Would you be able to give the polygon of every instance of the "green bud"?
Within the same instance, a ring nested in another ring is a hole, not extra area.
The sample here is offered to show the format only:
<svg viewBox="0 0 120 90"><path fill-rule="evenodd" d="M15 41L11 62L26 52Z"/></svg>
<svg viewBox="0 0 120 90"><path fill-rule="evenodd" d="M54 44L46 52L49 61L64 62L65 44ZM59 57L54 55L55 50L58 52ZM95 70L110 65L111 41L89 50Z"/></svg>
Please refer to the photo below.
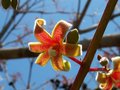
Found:
<svg viewBox="0 0 120 90"><path fill-rule="evenodd" d="M103 66L106 66L109 62L108 58L104 57L102 57L99 62L101 62L99 63Z"/></svg>
<svg viewBox="0 0 120 90"><path fill-rule="evenodd" d="M15 9L17 9L18 4L17 0L11 0L11 6Z"/></svg>
<svg viewBox="0 0 120 90"><path fill-rule="evenodd" d="M70 31L67 36L66 41L68 43L74 44L78 43L79 36L78 31L77 29L74 29Z"/></svg>
<svg viewBox="0 0 120 90"><path fill-rule="evenodd" d="M63 61L64 65L64 69L65 71L69 71L71 67L71 66L70 62L69 62L65 60Z"/></svg>
<svg viewBox="0 0 120 90"><path fill-rule="evenodd" d="M2 0L1 3L4 9L7 9L10 5L10 0Z"/></svg>

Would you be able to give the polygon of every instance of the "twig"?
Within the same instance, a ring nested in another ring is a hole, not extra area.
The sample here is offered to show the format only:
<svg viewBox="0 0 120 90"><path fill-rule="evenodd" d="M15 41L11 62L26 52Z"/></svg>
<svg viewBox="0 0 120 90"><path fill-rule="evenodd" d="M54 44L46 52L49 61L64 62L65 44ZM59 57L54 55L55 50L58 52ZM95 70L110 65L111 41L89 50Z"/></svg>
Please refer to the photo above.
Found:
<svg viewBox="0 0 120 90"><path fill-rule="evenodd" d="M80 65L82 65L82 62L79 60L73 57L68 57L75 62Z"/></svg>
<svg viewBox="0 0 120 90"><path fill-rule="evenodd" d="M1 32L0 33L0 41L2 39L5 34L8 30L11 25L18 14L18 12L17 14L14 10L13 14L6 25L3 27Z"/></svg>
<svg viewBox="0 0 120 90"><path fill-rule="evenodd" d="M90 68L89 71L94 71L92 72L99 71L107 71L106 68L102 67L104 68ZM79 65L82 66L82 61L79 60L73 57L69 57L70 59Z"/></svg>
<svg viewBox="0 0 120 90"><path fill-rule="evenodd" d="M78 21L79 18L79 16L80 8L81 0L78 0L77 11L76 17Z"/></svg>
<svg viewBox="0 0 120 90"><path fill-rule="evenodd" d="M91 0L88 0L85 6L84 7L84 8L79 18L76 18L78 19L74 21L73 24L74 24L72 28L72 29L77 28L79 27L86 13L91 2Z"/></svg>
<svg viewBox="0 0 120 90"><path fill-rule="evenodd" d="M29 73L27 85L26 89L30 89L30 85L32 72L33 64L33 62L34 64L33 59L30 63Z"/></svg>
<svg viewBox="0 0 120 90"><path fill-rule="evenodd" d="M20 22L25 15L26 14L23 14L16 23L16 25L15 23L12 27L2 40L3 43L11 33L16 27Z"/></svg>
<svg viewBox="0 0 120 90"><path fill-rule="evenodd" d="M4 64L5 63L1 64L3 71L5 75L7 81L10 86L15 90L17 90L15 86L13 81L10 81L9 76L8 74L6 65Z"/></svg>
<svg viewBox="0 0 120 90"><path fill-rule="evenodd" d="M79 34L82 34L87 33L94 30L98 27L98 24L95 24L87 28L83 29L79 29ZM120 13L116 13L118 14L113 14L110 19L111 20L112 20L120 16ZM120 25L115 24L118 26Z"/></svg>

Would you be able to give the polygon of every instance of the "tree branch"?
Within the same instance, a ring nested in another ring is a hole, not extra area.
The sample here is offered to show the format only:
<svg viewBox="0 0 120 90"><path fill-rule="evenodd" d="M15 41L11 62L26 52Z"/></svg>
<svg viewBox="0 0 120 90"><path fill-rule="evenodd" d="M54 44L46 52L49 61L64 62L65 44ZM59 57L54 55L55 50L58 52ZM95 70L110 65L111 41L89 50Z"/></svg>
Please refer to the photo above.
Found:
<svg viewBox="0 0 120 90"><path fill-rule="evenodd" d="M79 18L76 18L78 19L73 22L73 26L72 29L77 28L79 27L86 13L91 2L91 0L87 0L86 4Z"/></svg>
<svg viewBox="0 0 120 90"><path fill-rule="evenodd" d="M95 56L96 51L99 46L103 35L107 25L109 21L114 10L114 8L118 0L109 0L104 12L99 24L96 31L94 36L90 44L84 59L83 60L81 68L79 70L75 80L71 88L71 90L79 90L81 85L82 85L84 79L89 71L90 66L93 60L94 54Z"/></svg>
<svg viewBox="0 0 120 90"><path fill-rule="evenodd" d="M2 48L0 50L0 59L13 59L22 58L26 58L37 57L38 55L39 54L30 52L28 48L27 47L25 48L10 48L6 49ZM120 34L115 34L113 35L108 35L103 37L101 42L98 48L111 47L117 46L120 47ZM83 45L83 51L86 51L88 47L90 42L91 42L91 39L88 40L88 39L78 42Z"/></svg>
<svg viewBox="0 0 120 90"><path fill-rule="evenodd" d="M14 11L13 15L12 15L7 24L3 27L1 32L0 33L0 41L2 39L5 34L8 30L11 25L18 14L19 13L17 13Z"/></svg>
<svg viewBox="0 0 120 90"><path fill-rule="evenodd" d="M79 29L79 33L82 34L87 33L94 30L98 27L98 24L95 24L85 29ZM116 13L118 14L113 14L110 19L111 20L112 20L120 16L120 13Z"/></svg>

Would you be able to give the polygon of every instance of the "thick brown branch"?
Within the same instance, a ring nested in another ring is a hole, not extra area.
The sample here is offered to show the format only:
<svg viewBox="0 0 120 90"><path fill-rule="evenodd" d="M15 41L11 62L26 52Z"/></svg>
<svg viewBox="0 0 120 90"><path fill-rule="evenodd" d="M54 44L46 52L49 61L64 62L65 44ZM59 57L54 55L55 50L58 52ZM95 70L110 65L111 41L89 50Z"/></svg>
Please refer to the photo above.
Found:
<svg viewBox="0 0 120 90"><path fill-rule="evenodd" d="M4 49L0 49L0 59L10 59L23 58L27 58L34 57L38 56L38 54L30 52L28 49L29 48L14 48L6 49L2 48ZM115 35L110 35L104 36L101 42L99 47L97 48L111 47L118 46L119 48L120 44L120 34L113 34ZM85 40L84 40L80 42L79 43L83 45L83 51L87 50L88 47L91 40L90 38L89 40L87 39Z"/></svg>
<svg viewBox="0 0 120 90"><path fill-rule="evenodd" d="M96 31L94 36L90 44L88 50L87 48L87 52L84 59L83 58L83 62L81 68L79 70L75 80L71 88L71 90L79 90L81 85L82 85L84 79L89 71L90 66L93 60L94 54L95 56L96 51L99 46L104 32L109 21L114 10L114 8L118 0L109 0L104 12L99 24Z"/></svg>

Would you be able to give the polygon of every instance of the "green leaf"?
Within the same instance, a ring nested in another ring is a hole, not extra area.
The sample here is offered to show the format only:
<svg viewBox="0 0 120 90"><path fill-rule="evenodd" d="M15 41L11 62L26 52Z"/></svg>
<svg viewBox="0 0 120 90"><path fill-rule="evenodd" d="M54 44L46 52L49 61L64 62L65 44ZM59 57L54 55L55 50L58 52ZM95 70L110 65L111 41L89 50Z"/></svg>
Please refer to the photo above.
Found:
<svg viewBox="0 0 120 90"><path fill-rule="evenodd" d="M2 0L1 3L4 9L7 9L10 5L10 0Z"/></svg>
<svg viewBox="0 0 120 90"><path fill-rule="evenodd" d="M74 29L70 31L67 36L66 41L68 43L74 44L78 43L79 36L78 31L77 29Z"/></svg>
<svg viewBox="0 0 120 90"><path fill-rule="evenodd" d="M18 1L16 0L11 0L11 6L15 9L17 9L18 3Z"/></svg>

